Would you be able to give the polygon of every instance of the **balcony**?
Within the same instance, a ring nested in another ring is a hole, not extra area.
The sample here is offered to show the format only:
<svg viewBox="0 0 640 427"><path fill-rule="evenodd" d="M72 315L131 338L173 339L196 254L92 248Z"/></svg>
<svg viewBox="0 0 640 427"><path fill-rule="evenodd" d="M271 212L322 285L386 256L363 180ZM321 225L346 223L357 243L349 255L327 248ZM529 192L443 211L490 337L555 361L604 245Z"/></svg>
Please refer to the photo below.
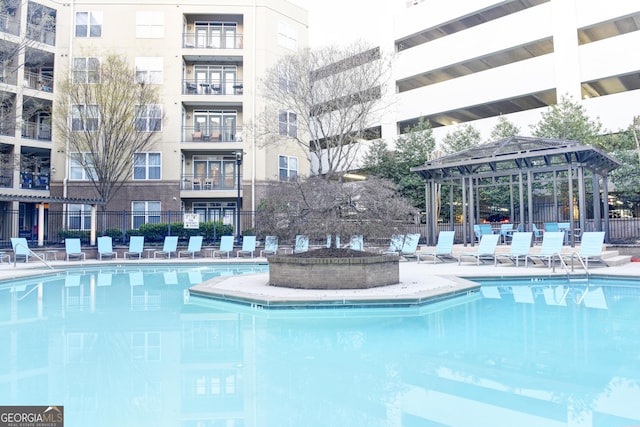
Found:
<svg viewBox="0 0 640 427"><path fill-rule="evenodd" d="M49 190L50 174L43 174L28 172L21 172L21 176L20 189L44 190Z"/></svg>
<svg viewBox="0 0 640 427"><path fill-rule="evenodd" d="M188 49L243 49L243 36L240 34L226 34L223 36L211 34L199 33L190 32L192 33L183 33L183 48Z"/></svg>
<svg viewBox="0 0 640 427"><path fill-rule="evenodd" d="M51 141L51 126L47 124L40 124L33 122L24 122L22 125L22 137L28 139L44 141Z"/></svg>
<svg viewBox="0 0 640 427"><path fill-rule="evenodd" d="M20 35L20 20L15 18L16 17L6 14L0 14L0 31L16 36Z"/></svg>
<svg viewBox="0 0 640 427"><path fill-rule="evenodd" d="M243 85L242 81L227 82L223 83L219 82L214 82L200 81L192 79L187 79L183 81L183 95L243 95Z"/></svg>
<svg viewBox="0 0 640 427"><path fill-rule="evenodd" d="M24 78L24 87L27 87L31 89L38 90L44 92L53 92L53 78L48 76L41 75L37 73L29 72L25 71Z"/></svg>
<svg viewBox="0 0 640 427"><path fill-rule="evenodd" d="M237 191L236 181L237 177L234 172L225 176L221 175L212 176L184 175L181 178L181 190L188 191L231 191L229 190Z"/></svg>
<svg viewBox="0 0 640 427"><path fill-rule="evenodd" d="M242 127L233 126L225 127L207 128L203 126L196 127L190 126L192 127L183 127L182 142L207 143L242 142Z"/></svg>
<svg viewBox="0 0 640 427"><path fill-rule="evenodd" d="M28 39L38 42L43 43L50 46L55 46L55 40L56 32L42 28L42 25L27 24L27 33L26 35Z"/></svg>

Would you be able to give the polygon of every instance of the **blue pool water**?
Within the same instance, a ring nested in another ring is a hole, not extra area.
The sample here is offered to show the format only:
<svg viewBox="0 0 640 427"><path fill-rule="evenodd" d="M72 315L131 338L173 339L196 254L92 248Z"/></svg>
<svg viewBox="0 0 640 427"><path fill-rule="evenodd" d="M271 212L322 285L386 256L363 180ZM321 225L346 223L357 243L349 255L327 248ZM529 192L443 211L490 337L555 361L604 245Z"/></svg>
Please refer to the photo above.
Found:
<svg viewBox="0 0 640 427"><path fill-rule="evenodd" d="M631 426L640 424L640 282L607 278L575 282L525 279L486 281L477 293L417 308L296 310L262 310L188 297L184 291L197 282L222 274L239 274L266 271L266 265L207 267L197 265L86 269L0 284L0 405L65 405L65 427L94 426L276 427L375 426Z"/></svg>

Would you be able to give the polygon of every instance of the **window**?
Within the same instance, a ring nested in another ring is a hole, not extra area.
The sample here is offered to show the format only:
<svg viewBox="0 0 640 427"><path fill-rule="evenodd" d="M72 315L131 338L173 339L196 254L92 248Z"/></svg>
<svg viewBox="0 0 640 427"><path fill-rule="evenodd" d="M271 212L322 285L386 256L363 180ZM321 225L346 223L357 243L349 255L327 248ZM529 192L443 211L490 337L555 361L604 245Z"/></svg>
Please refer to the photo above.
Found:
<svg viewBox="0 0 640 427"><path fill-rule="evenodd" d="M142 225L148 223L160 223L160 215L161 203L158 201L132 201L132 228L137 229Z"/></svg>
<svg viewBox="0 0 640 427"><path fill-rule="evenodd" d="M141 82L153 84L161 84L163 80L163 57L136 57L135 62L136 82Z"/></svg>
<svg viewBox="0 0 640 427"><path fill-rule="evenodd" d="M138 11L136 14L136 38L164 38L164 14L161 12L148 12Z"/></svg>
<svg viewBox="0 0 640 427"><path fill-rule="evenodd" d="M284 155L279 155L279 181L285 181L292 180L296 178L298 174L298 158Z"/></svg>
<svg viewBox="0 0 640 427"><path fill-rule="evenodd" d="M290 67L281 63L278 67L279 90L282 92L297 93L297 82L296 84L297 77L295 71Z"/></svg>
<svg viewBox="0 0 640 427"><path fill-rule="evenodd" d="M102 37L102 25L103 19L102 12L98 11L94 11L90 12L76 12L75 29L75 37Z"/></svg>
<svg viewBox="0 0 640 427"><path fill-rule="evenodd" d="M70 157L69 169L69 178L72 180L90 180L91 176L95 176L95 170L93 166L92 158L90 153L72 153ZM86 167L82 165L86 165Z"/></svg>
<svg viewBox="0 0 640 427"><path fill-rule="evenodd" d="M136 360L155 361L159 361L161 353L161 335L157 332L133 332L131 336L131 350L132 359Z"/></svg>
<svg viewBox="0 0 640 427"><path fill-rule="evenodd" d="M69 204L67 212L67 225L69 230L89 230L91 223L91 205L73 204Z"/></svg>
<svg viewBox="0 0 640 427"><path fill-rule="evenodd" d="M279 134L283 136L289 136L293 138L297 138L297 115L294 113L281 110L279 113Z"/></svg>
<svg viewBox="0 0 640 427"><path fill-rule="evenodd" d="M134 161L133 180L157 180L161 179L161 153L134 153Z"/></svg>
<svg viewBox="0 0 640 427"><path fill-rule="evenodd" d="M293 26L285 22L278 22L278 44L290 50L297 50L297 29Z"/></svg>
<svg viewBox="0 0 640 427"><path fill-rule="evenodd" d="M90 58L74 58L73 67L73 79L74 83L100 83L100 62L99 58Z"/></svg>
<svg viewBox="0 0 640 427"><path fill-rule="evenodd" d="M73 131L95 131L98 129L99 121L99 107L96 105L72 105L71 119L72 121L71 125Z"/></svg>
<svg viewBox="0 0 640 427"><path fill-rule="evenodd" d="M162 105L156 104L141 106L135 106L135 115L136 119L135 126L137 131L144 132L157 132L162 130Z"/></svg>

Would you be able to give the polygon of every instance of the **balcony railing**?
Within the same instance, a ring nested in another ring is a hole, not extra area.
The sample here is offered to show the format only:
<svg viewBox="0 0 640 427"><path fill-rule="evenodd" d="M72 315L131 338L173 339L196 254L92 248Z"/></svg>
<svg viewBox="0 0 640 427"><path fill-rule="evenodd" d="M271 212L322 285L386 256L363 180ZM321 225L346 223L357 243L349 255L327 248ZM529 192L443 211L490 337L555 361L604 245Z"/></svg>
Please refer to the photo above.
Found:
<svg viewBox="0 0 640 427"><path fill-rule="evenodd" d="M223 36L191 32L191 33L183 33L183 48L192 49L242 49L243 45L243 38L242 34L226 35Z"/></svg>
<svg viewBox="0 0 640 427"><path fill-rule="evenodd" d="M26 35L28 39L43 43L51 46L55 46L55 32L53 31L43 29L41 26L32 24L27 24L27 35Z"/></svg>
<svg viewBox="0 0 640 427"><path fill-rule="evenodd" d="M20 20L10 15L6 14L0 14L0 31L17 36L20 34Z"/></svg>
<svg viewBox="0 0 640 427"><path fill-rule="evenodd" d="M242 142L242 128L235 126L230 127L206 128L204 125L199 127L183 127L183 142L211 143L230 142Z"/></svg>
<svg viewBox="0 0 640 427"><path fill-rule="evenodd" d="M183 175L181 181L181 190L190 191L222 191L237 190L237 185L236 183L237 177L235 173L230 173L226 175L208 176L187 175ZM240 183L242 180L241 176Z"/></svg>
<svg viewBox="0 0 640 427"><path fill-rule="evenodd" d="M21 172L21 178L20 187L23 189L48 190L49 188L50 174L42 174L27 172Z"/></svg>
<svg viewBox="0 0 640 427"><path fill-rule="evenodd" d="M226 83L202 81L191 79L187 79L183 81L183 94L188 95L243 95L243 85L242 81L236 81L232 83Z"/></svg>
<svg viewBox="0 0 640 427"><path fill-rule="evenodd" d="M0 82L5 83L11 85L17 85L17 73L16 71L12 71L5 69L0 69Z"/></svg>
<svg viewBox="0 0 640 427"><path fill-rule="evenodd" d="M36 73L30 72L25 72L24 79L24 86L29 88L46 92L53 92L53 78L49 77L42 76Z"/></svg>
<svg viewBox="0 0 640 427"><path fill-rule="evenodd" d="M22 137L25 138L30 139L47 141L51 141L51 127L48 125L44 125L32 122L24 122L22 125Z"/></svg>

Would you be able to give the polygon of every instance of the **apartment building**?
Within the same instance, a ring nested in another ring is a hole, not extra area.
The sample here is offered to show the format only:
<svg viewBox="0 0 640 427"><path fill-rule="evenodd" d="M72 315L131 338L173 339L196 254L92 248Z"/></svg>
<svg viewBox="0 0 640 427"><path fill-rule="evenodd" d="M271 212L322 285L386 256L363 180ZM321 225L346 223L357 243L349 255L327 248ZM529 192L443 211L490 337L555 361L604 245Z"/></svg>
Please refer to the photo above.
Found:
<svg viewBox="0 0 640 427"><path fill-rule="evenodd" d="M398 53L394 68L393 86L387 91L396 99L382 122L382 137L390 141L421 118L429 121L434 129L434 135L439 141L457 125L463 123L475 126L486 141L500 114L519 126L526 137L530 131L530 125L540 120L540 114L566 94L583 105L590 116L599 117L605 128L615 131L626 128L631 124L633 116L640 114L640 57L632 52L640 43L640 3L633 0L618 0L606 3L594 0L513 0L507 1L485 0L430 0L407 2L406 8L395 16L393 22L393 39L386 42L385 47Z"/></svg>
<svg viewBox="0 0 640 427"><path fill-rule="evenodd" d="M65 95L56 92L56 82L71 72L87 71L107 53L116 53L126 58L136 76L160 87L162 123L153 122L153 130L160 133L156 144L148 152L136 153L132 162L130 178L109 203L108 210L132 211L125 228L135 228L161 212L197 212L202 221L224 218L234 222L238 210L254 210L266 182L309 173L305 154L295 145L264 146L251 128L257 113L264 110L260 95L260 76L282 56L307 46L307 12L284 0L243 0L231 2L192 0L184 2L158 0L153 2L83 1L60 2L44 1L15 2L16 8L5 7L0 17L0 36L4 53L14 52L13 58L4 58L1 87L4 98L0 153L21 158L20 168L5 161L0 178L5 210L21 210L21 220L5 225L2 238L32 231L54 205L68 213L65 226L87 230L90 226L91 210L96 198L85 172L68 155L51 124L51 113L55 97Z"/></svg>

